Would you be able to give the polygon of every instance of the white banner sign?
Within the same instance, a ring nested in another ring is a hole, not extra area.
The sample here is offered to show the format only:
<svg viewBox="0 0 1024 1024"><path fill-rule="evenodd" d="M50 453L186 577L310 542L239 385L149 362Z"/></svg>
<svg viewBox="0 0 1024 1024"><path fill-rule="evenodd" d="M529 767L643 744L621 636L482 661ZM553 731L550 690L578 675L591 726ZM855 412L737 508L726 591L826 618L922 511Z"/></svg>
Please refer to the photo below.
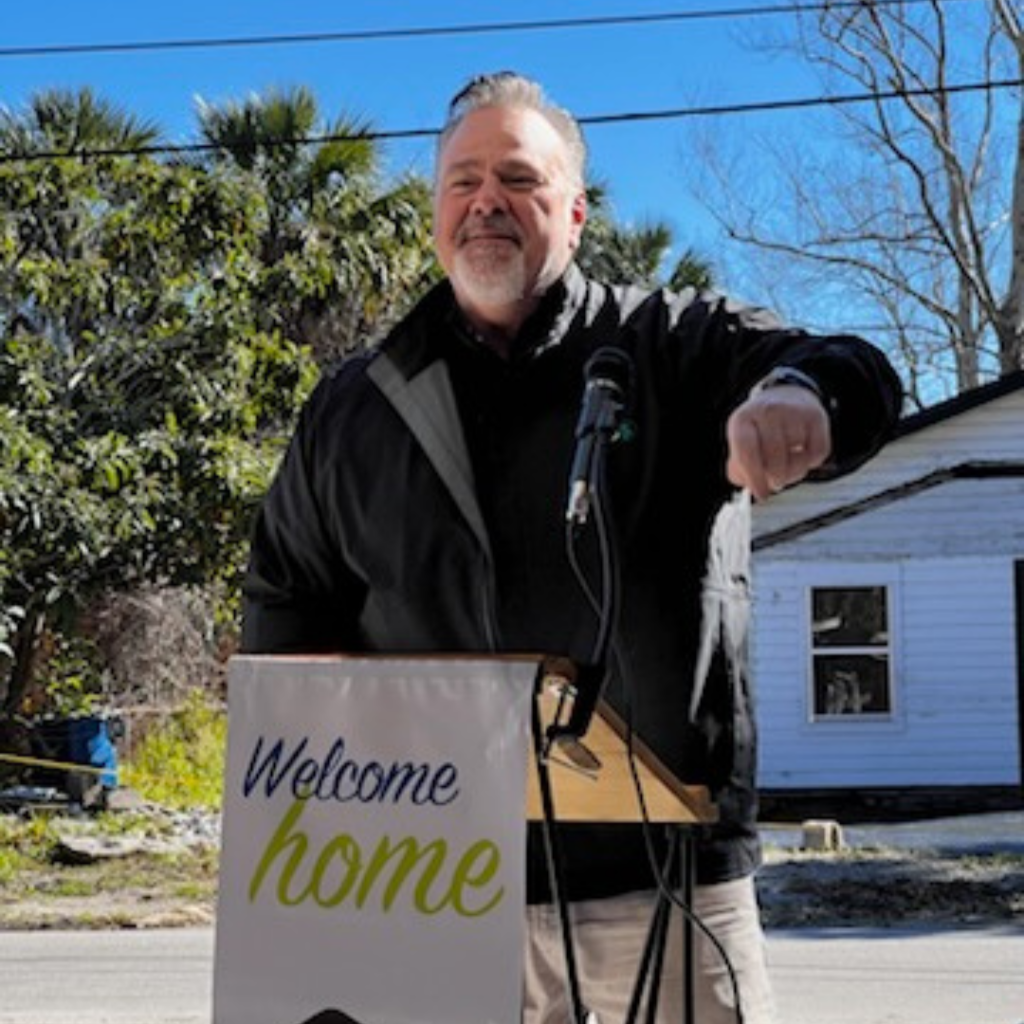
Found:
<svg viewBox="0 0 1024 1024"><path fill-rule="evenodd" d="M517 1024L521 1014L526 781L531 696L536 668L533 662L509 660L239 657L232 662L229 684L229 731L216 946L214 1024Z"/></svg>

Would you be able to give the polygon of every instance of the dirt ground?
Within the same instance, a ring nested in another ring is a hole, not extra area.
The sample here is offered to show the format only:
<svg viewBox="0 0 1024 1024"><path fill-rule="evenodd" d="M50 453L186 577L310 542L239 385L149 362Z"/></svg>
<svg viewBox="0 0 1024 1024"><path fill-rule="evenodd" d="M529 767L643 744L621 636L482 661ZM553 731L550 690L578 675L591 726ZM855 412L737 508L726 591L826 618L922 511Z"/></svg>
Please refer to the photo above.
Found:
<svg viewBox="0 0 1024 1024"><path fill-rule="evenodd" d="M758 885L767 927L886 925L912 922L973 923L1015 922L1024 926L1024 854L967 855L898 849L847 849L832 853L768 846ZM169 841L139 843L123 837L98 837L99 852L75 844L55 852L47 861L22 870L0 883L0 930L138 928L211 925L215 917L218 849L209 837L178 836Z"/></svg>
<svg viewBox="0 0 1024 1024"><path fill-rule="evenodd" d="M200 846L180 851L143 851L88 863L56 862L24 869L0 885L0 930L155 928L212 925L216 898L217 850Z"/></svg>
<svg viewBox="0 0 1024 1024"><path fill-rule="evenodd" d="M811 853L798 850L768 849L758 882L765 924L769 927L891 925L913 922L972 923L1016 922L1024 927L1024 856L1016 854L971 855L900 849L847 850L834 853Z"/></svg>

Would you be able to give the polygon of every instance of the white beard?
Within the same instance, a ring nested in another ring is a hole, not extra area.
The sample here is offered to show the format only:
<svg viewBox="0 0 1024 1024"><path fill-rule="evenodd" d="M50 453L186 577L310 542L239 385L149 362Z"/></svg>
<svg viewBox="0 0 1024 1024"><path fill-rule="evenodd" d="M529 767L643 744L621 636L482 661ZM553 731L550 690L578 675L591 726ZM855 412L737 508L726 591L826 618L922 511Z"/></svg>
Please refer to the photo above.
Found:
<svg viewBox="0 0 1024 1024"><path fill-rule="evenodd" d="M523 253L517 248L512 250L505 242L492 245L482 244L472 247L472 251L458 250L454 262L454 276L461 290L476 306L502 306L516 304L524 299L527 286L525 261Z"/></svg>

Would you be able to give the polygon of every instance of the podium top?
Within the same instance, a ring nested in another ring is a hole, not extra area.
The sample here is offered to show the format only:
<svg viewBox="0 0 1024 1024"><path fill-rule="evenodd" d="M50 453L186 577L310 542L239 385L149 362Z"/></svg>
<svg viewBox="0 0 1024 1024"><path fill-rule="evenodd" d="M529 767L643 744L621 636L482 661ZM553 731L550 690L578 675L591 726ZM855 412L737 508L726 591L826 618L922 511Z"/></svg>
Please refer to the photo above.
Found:
<svg viewBox="0 0 1024 1024"><path fill-rule="evenodd" d="M706 787L681 783L635 734L630 745L626 725L608 704L600 700L581 744L600 764L593 772L579 766L556 745L552 747L548 760L556 819L565 822L614 823L641 823L644 819L630 762L631 756L643 794L648 821L661 824L698 825L715 823L719 815ZM543 820L543 814L535 760L531 756L527 787L527 819L533 821ZM541 723L545 727L552 722L559 697L546 690L538 695Z"/></svg>

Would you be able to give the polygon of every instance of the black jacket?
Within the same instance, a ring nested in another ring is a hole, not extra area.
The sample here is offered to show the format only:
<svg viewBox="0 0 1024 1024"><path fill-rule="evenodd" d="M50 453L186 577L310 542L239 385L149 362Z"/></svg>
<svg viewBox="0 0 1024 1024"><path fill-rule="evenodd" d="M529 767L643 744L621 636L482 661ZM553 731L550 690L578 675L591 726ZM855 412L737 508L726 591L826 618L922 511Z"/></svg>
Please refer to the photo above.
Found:
<svg viewBox="0 0 1024 1024"><path fill-rule="evenodd" d="M700 844L698 881L722 881L748 874L757 865L754 704L745 665L743 634L747 600L746 546L719 535L745 526L725 472L727 416L773 366L784 364L807 372L829 398L834 446L829 475L849 471L879 449L895 421L901 396L898 381L882 354L859 338L815 337L782 328L770 315L711 295L655 293L596 285L572 267L522 330L511 359L505 362L474 341L460 319L448 284L437 286L374 352L351 359L323 379L303 411L293 442L257 520L245 593L243 648L250 652L536 652L563 654L586 664L593 651L597 618L568 566L563 529L567 482L586 360L601 345L621 346L635 362L634 440L611 447L608 480L623 571L618 643L622 669L607 691L613 705L628 711L639 735L680 779L709 786L723 819ZM566 834L570 897L593 897L650 885L642 843L635 829L595 829L587 825ZM547 898L538 846L531 842L530 898ZM583 567L595 579L598 555L593 537L585 533L580 544Z"/></svg>

